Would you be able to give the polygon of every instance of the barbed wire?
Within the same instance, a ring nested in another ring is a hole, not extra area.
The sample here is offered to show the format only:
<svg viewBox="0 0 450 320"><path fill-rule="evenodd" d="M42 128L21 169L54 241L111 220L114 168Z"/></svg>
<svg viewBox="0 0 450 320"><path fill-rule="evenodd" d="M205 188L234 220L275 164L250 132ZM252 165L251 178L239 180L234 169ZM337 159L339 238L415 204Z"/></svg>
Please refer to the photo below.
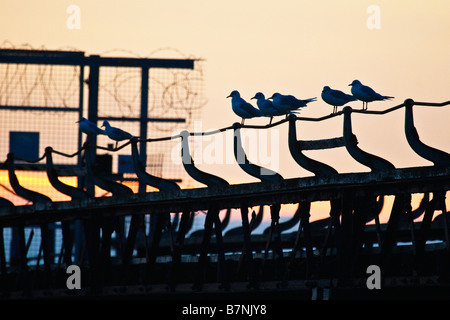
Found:
<svg viewBox="0 0 450 320"><path fill-rule="evenodd" d="M11 104L16 105L30 105L65 107L77 105L78 95L78 88L79 66L32 65L16 63L18 64L5 64L0 75L0 104L5 105ZM37 48L27 43L20 45L15 45L8 41L3 41L0 45L0 49L31 50L46 50L45 46L37 47ZM71 69L72 73L71 77L67 79L66 73L64 78L58 78L58 72L62 67L65 70ZM71 47L65 47L57 50L66 50L79 51Z"/></svg>
<svg viewBox="0 0 450 320"><path fill-rule="evenodd" d="M79 101L79 82L80 70L79 66L63 66L16 64L6 64L0 71L0 105L15 105L34 106L38 105L59 107L78 106ZM197 114L207 103L203 90L204 74L202 59L195 58L195 65L194 69L158 69L149 73L149 117L164 117L185 118L185 124L190 125ZM99 111L106 117L117 111L124 117L139 111L139 107L135 108L140 102L140 70L132 68L121 67L105 68L100 71L113 70L107 78L102 75L99 85L99 94L109 96L114 105L109 104L109 99L99 104ZM186 55L176 48L164 47L155 50L144 56L127 49L112 49L101 53L101 55L124 55L139 58L151 58L158 54L170 55L185 59L194 59L191 55ZM46 46L34 47L28 43L16 45L7 40L0 44L0 49L33 50L47 50ZM167 122L161 123L155 122L151 130L167 132L172 131L180 124ZM58 72L62 68L72 68L71 76L58 77ZM81 51L73 47L63 47L56 50Z"/></svg>
<svg viewBox="0 0 450 320"><path fill-rule="evenodd" d="M155 50L144 56L130 50L118 49L111 49L100 54L103 55L113 55L124 54L131 57L140 58L152 58L157 55L173 58L186 59L191 59L195 60L194 70L188 69L152 68L149 74L149 89L148 107L149 117L164 117L185 118L185 124L189 126L197 114L207 103L207 99L204 97L203 88L204 77L203 60L183 53L178 49L170 47L164 47ZM100 84L99 91L103 91L108 94L117 106L122 115L128 115L131 113L139 111L138 107L132 108L140 103L140 85L141 75L138 70L132 70L128 68L114 68L114 70L104 82ZM179 123L175 123L166 122L162 123L154 122L151 128L156 131L168 132L172 131L178 127ZM99 112L104 116L111 116L107 110L102 110L102 105L99 105ZM130 82L137 84L130 90Z"/></svg>

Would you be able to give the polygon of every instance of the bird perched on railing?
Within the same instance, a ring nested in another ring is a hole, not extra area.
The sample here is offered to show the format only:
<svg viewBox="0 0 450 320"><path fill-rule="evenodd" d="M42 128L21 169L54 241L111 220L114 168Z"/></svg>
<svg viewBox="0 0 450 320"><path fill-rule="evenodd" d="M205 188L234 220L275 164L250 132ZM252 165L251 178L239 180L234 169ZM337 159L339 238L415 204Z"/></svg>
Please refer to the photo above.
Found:
<svg viewBox="0 0 450 320"><path fill-rule="evenodd" d="M79 127L80 131L88 135L96 135L101 134L106 135L106 131L100 128L94 123L83 117L78 121L75 122L79 123Z"/></svg>
<svg viewBox="0 0 450 320"><path fill-rule="evenodd" d="M328 104L332 105L333 107L333 114L337 112L337 107L348 103L349 102L357 100L354 96L350 95L338 90L332 89L328 86L324 86L323 90L321 94L321 98Z"/></svg>
<svg viewBox="0 0 450 320"><path fill-rule="evenodd" d="M268 99L272 99L274 107L278 109L282 114L286 114L286 118L290 112L298 109L306 107L308 103L315 101L316 101L316 97L308 99L302 100L295 97L291 95L283 95L279 93L275 93Z"/></svg>
<svg viewBox="0 0 450 320"><path fill-rule="evenodd" d="M362 84L359 80L355 80L348 86L352 86L351 91L352 95L358 99L359 100L363 101L363 110L367 110L368 104L368 102L386 100L394 98L395 97L388 96L384 96L376 92L371 88Z"/></svg>
<svg viewBox="0 0 450 320"><path fill-rule="evenodd" d="M251 99L257 99L257 105L259 109L263 114L264 116L269 117L270 117L270 121L269 123L270 125L272 121L274 116L280 116L286 114L274 107L273 103L270 99L265 99L264 93L258 92Z"/></svg>
<svg viewBox="0 0 450 320"><path fill-rule="evenodd" d="M263 113L258 109L254 107L249 103L244 100L244 99L240 97L240 93L236 90L233 90L227 98L231 97L232 109L236 115L237 115L242 118L241 124L244 124L245 120L245 119L263 116Z"/></svg>
<svg viewBox="0 0 450 320"><path fill-rule="evenodd" d="M116 141L115 149L116 147L117 149L118 142L121 141L133 138L133 135L119 128L113 127L111 126L107 120L106 119L103 123L102 127L105 127L105 131L107 136L111 139Z"/></svg>

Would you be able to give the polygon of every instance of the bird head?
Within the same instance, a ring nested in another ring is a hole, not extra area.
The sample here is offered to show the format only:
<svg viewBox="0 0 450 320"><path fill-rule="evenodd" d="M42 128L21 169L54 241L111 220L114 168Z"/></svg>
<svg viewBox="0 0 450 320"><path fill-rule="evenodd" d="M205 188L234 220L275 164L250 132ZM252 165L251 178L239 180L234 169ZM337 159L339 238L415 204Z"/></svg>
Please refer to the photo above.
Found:
<svg viewBox="0 0 450 320"><path fill-rule="evenodd" d="M106 120L105 119L101 127L104 127L109 126L109 122Z"/></svg>
<svg viewBox="0 0 450 320"><path fill-rule="evenodd" d="M240 95L238 91L237 90L233 90L230 94L230 95L227 96L227 98L232 97L230 98L236 97L240 97Z"/></svg>
<svg viewBox="0 0 450 320"><path fill-rule="evenodd" d="M354 81L350 84L348 85L350 86L361 85L361 82L358 80L352 80Z"/></svg>
<svg viewBox="0 0 450 320"><path fill-rule="evenodd" d="M329 91L330 89L330 87L328 86L324 86L323 88L323 92Z"/></svg>
<svg viewBox="0 0 450 320"><path fill-rule="evenodd" d="M267 99L271 99L275 98L280 95L279 93L275 93L270 97Z"/></svg>
<svg viewBox="0 0 450 320"><path fill-rule="evenodd" d="M87 120L86 118L82 117L81 116L80 120L76 121L76 123L80 123Z"/></svg>
<svg viewBox="0 0 450 320"><path fill-rule="evenodd" d="M255 96L250 99L260 99L260 98L264 99L265 98L263 93L259 92L255 94Z"/></svg>

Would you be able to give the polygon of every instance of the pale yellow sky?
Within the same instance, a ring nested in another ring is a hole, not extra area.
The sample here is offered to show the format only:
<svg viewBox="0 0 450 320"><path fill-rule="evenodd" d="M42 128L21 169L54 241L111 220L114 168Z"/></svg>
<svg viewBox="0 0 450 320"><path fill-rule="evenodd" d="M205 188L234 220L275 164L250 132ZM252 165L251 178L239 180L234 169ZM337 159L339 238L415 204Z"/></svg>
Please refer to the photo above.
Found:
<svg viewBox="0 0 450 320"><path fill-rule="evenodd" d="M450 4L449 0L415 1L356 0L352 1L233 0L221 1L187 0L152 1L124 0L39 0L0 0L0 42L7 40L16 45L28 43L37 48L55 49L73 47L91 54L97 54L117 48L129 50L143 56L159 48L173 47L188 55L205 59L205 94L208 101L202 112L203 130L228 126L240 119L231 111L231 101L225 97L234 89L239 90L243 98L249 100L258 90L269 96L276 91L302 98L319 97L301 112L303 116L317 117L331 113L332 108L319 98L324 85L350 93L348 85L353 79L358 79L382 94L396 97L391 102L371 102L368 109L381 110L402 103L407 97L419 101L440 102L450 100ZM385 158L398 167L432 164L418 156L408 147L403 131L403 110L383 116L354 115L353 128L362 149ZM449 125L450 107L437 109L420 109L415 112L416 127L423 142L450 153ZM312 175L296 164L289 154L287 143L287 125L277 127L279 138L279 171L285 178ZM342 116L320 123L302 123L299 138L306 139L329 138L342 135ZM343 148L326 151L313 151L310 155L333 166L340 172L369 170L353 160ZM217 174L233 182L257 181L241 171L237 165L200 165L204 170ZM66 11L71 4L80 7L80 29L69 29L66 25L69 15ZM375 4L380 10L379 29L369 30L367 20L371 17L366 8ZM245 124L266 124L268 119L250 119ZM352 102L349 106L361 108L360 102Z"/></svg>

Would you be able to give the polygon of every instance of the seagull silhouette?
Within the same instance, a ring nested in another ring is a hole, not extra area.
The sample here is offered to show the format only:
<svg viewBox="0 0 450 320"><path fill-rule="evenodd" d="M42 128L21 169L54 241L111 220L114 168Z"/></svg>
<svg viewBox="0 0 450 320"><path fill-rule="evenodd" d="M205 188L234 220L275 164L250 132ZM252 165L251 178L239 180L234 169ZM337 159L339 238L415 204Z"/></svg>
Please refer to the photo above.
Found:
<svg viewBox="0 0 450 320"><path fill-rule="evenodd" d="M272 99L274 107L287 116L290 112L307 106L307 103L311 102L316 101L316 97L308 99L302 100L295 97L291 95L283 95L279 93L275 93L268 99Z"/></svg>
<svg viewBox="0 0 450 320"><path fill-rule="evenodd" d="M116 141L115 149L116 147L117 149L118 142L121 141L133 138L133 136L129 133L119 128L113 127L111 126L107 120L106 119L103 123L102 127L105 127L105 131L107 136L111 139Z"/></svg>
<svg viewBox="0 0 450 320"><path fill-rule="evenodd" d="M105 130L104 130L100 128L95 124L87 119L83 117L78 121L75 122L78 123L79 123L79 127L80 131L88 135L96 135L101 134L106 135Z"/></svg>
<svg viewBox="0 0 450 320"><path fill-rule="evenodd" d="M337 107L348 103L349 102L357 100L354 96L350 95L338 90L332 89L328 86L324 86L321 96L322 100L329 104L333 106L333 114L337 112Z"/></svg>
<svg viewBox="0 0 450 320"><path fill-rule="evenodd" d="M242 118L241 123L242 124L244 124L245 120L246 119L256 117L263 116L263 113L258 109L254 107L249 103L244 100L244 99L240 97L240 93L236 90L233 90L227 98L231 97L232 110L233 110L235 114Z"/></svg>
<svg viewBox="0 0 450 320"><path fill-rule="evenodd" d="M265 99L264 93L258 92L251 99L257 99L257 105L260 110L263 114L264 116L269 117L270 117L270 121L269 123L270 125L272 121L274 116L280 116L286 114L274 107L273 103L270 99Z"/></svg>
<svg viewBox="0 0 450 320"><path fill-rule="evenodd" d="M384 96L376 92L371 88L362 84L359 80L355 80L348 86L352 86L351 91L352 95L358 99L359 100L363 101L363 110L367 110L368 106L368 102L386 100L394 98L395 97L388 96Z"/></svg>

